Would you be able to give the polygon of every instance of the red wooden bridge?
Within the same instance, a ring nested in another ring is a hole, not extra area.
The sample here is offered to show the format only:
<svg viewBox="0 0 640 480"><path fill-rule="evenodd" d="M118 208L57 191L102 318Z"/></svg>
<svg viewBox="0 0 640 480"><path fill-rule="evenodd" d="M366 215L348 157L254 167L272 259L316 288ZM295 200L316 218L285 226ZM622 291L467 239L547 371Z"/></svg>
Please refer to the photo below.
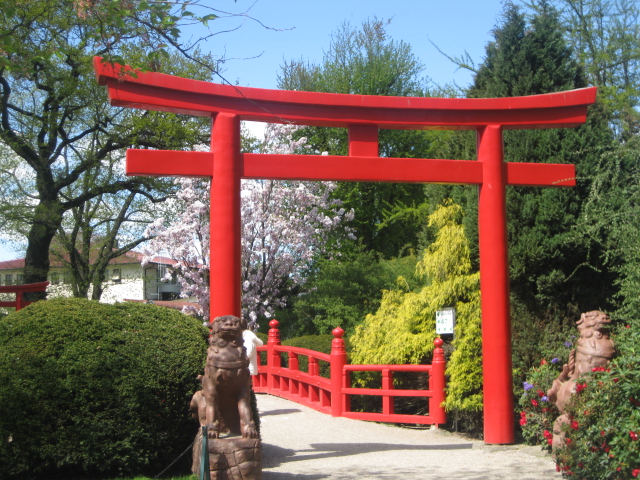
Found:
<svg viewBox="0 0 640 480"><path fill-rule="evenodd" d="M266 364L259 364L258 372L253 381L254 391L278 396L301 404L332 416L363 420L382 422L438 425L446 423L446 414L443 405L445 398L445 361L442 346L443 342L439 337L434 340L435 347L431 365L348 365L343 335L344 331L340 328L334 329L332 333L334 337L330 355L302 348L281 345L277 320L271 320L267 346L258 347L258 352L266 352ZM407 372L426 373L429 377L429 390L408 390L394 389L393 372ZM395 412L394 403L395 397L419 397L428 398L428 415L399 414ZM382 398L382 412L356 412L351 410L351 399L354 395L377 396ZM351 372L381 372L381 388L356 388L351 385ZM328 365L330 370L329 376L321 376L321 363ZM300 368L300 356L307 359L307 372ZM286 355L284 363L282 355Z"/></svg>

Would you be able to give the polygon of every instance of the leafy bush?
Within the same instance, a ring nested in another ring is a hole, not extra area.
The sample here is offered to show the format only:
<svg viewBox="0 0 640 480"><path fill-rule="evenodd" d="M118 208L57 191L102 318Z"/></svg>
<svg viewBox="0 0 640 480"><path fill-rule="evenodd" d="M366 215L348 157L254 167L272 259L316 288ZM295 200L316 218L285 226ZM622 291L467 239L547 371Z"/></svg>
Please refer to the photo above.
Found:
<svg viewBox="0 0 640 480"><path fill-rule="evenodd" d="M577 392L567 404L566 409L571 421L566 427L566 446L558 451L556 455L557 468L565 476L578 479L599 480L626 480L640 477L640 322L635 322L620 329L614 339L618 352L609 369L597 369L581 378L577 383Z"/></svg>
<svg viewBox="0 0 640 480"><path fill-rule="evenodd" d="M306 336L302 336L283 341L281 345L308 349L322 353L330 354L333 335L310 335ZM320 375L329 379L330 371L330 365L326 362L319 362L320 370ZM304 371L308 371L308 357L304 356L299 356L299 368ZM348 343L345 339L345 345L348 352L349 348Z"/></svg>
<svg viewBox="0 0 640 480"><path fill-rule="evenodd" d="M580 318L580 312L570 318L560 316L548 317L540 316L539 312L530 311L515 295L511 295L512 341L512 347L514 391L517 397L521 394L523 382L530 381L528 377L530 371L540 365L543 360L548 361L557 358L557 368L561 366L567 359L577 334L575 319Z"/></svg>
<svg viewBox="0 0 640 480"><path fill-rule="evenodd" d="M197 428L189 413L190 397L198 386L196 377L202 370L206 354L208 330L198 321L176 311L150 305L131 303L108 305L82 299L66 299L61 298L36 303L0 320L0 459L0 478L20 479L89 476L94 478L127 474L157 473L172 462L193 441Z"/></svg>
<svg viewBox="0 0 640 480"><path fill-rule="evenodd" d="M282 342L282 345L308 349L327 354L331 354L331 348L333 337L330 333L325 335L311 335L292 338Z"/></svg>
<svg viewBox="0 0 640 480"><path fill-rule="evenodd" d="M560 329L556 327L537 334L533 328L534 338L539 342L535 348L530 347L537 355L538 366L531 368L528 372L525 380L514 388L515 395L519 398L519 421L524 441L530 445L537 445L542 444L545 449L550 450L550 434L553 424L559 413L555 405L549 404L545 394L562 370L562 365L568 361L569 354L573 346L573 341L576 337L575 327L570 330L565 327Z"/></svg>
<svg viewBox="0 0 640 480"><path fill-rule="evenodd" d="M282 321L282 332L285 337L291 337L303 335L327 334L337 326L343 327L348 337L367 314L375 312L379 308L382 289L394 288L398 275L408 279L408 286L413 289L415 282L413 276L416 260L414 254L383 261L375 252L365 252L358 249L354 253L337 258L323 259L318 262L316 270L309 280L303 293L295 297L289 306L277 312L276 317Z"/></svg>
<svg viewBox="0 0 640 480"><path fill-rule="evenodd" d="M520 424L524 441L530 445L542 445L546 450L551 451L550 441L553 424L559 413L557 407L549 402L546 393L552 385L554 379L558 376L562 369L560 360L555 356L552 363L545 361L538 367L531 370L528 379L523 384L523 392L519 399L520 413Z"/></svg>

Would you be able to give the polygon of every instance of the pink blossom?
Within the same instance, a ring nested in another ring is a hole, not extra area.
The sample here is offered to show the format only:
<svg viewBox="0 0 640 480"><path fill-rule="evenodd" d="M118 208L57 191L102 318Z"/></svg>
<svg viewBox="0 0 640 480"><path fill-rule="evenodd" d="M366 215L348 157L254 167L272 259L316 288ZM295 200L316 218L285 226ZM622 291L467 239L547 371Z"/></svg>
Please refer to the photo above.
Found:
<svg viewBox="0 0 640 480"><path fill-rule="evenodd" d="M346 238L355 238L344 222L353 219L353 211L346 212L339 201L329 197L337 184L330 182L311 182L260 180L243 180L241 186L242 312L247 320L262 316L271 317L275 308L284 306L287 288L292 284L303 285L314 260L326 250L331 231L341 228ZM198 314L208 319L209 305L209 181L195 178L179 178L174 181L181 187L172 206L177 214L174 220L166 227L160 219L152 224L147 233L155 237L148 246L145 253L149 258L158 255L167 256L177 261L175 269L184 297L196 297L201 308ZM297 126L270 124L266 131L263 152L281 154L302 153L308 149L305 138L294 140L293 135Z"/></svg>

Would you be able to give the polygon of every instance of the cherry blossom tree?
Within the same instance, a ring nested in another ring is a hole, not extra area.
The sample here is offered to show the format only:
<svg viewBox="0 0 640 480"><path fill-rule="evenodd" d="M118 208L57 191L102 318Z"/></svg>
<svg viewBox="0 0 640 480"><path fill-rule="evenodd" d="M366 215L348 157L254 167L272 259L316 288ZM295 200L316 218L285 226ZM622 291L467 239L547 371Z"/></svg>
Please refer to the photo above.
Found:
<svg viewBox="0 0 640 480"><path fill-rule="evenodd" d="M326 252L330 232L342 228L347 238L355 238L343 223L353 218L353 212L346 212L340 205L341 201L329 198L336 185L332 182L315 182L260 180L243 180L241 186L242 246L242 313L248 321L271 316L274 308L284 306L288 293L292 286L304 284L308 272L316 258ZM209 182L203 179L178 178L179 191L171 207L181 213L167 226L162 219L156 220L149 228L147 233L154 238L146 248L146 262L158 255L168 256L177 262L173 271L178 277L184 297L196 296L200 307L199 315L208 318L209 304ZM264 141L260 147L263 152L284 154L308 150L305 137L294 141L293 134L297 127L273 124L267 127Z"/></svg>

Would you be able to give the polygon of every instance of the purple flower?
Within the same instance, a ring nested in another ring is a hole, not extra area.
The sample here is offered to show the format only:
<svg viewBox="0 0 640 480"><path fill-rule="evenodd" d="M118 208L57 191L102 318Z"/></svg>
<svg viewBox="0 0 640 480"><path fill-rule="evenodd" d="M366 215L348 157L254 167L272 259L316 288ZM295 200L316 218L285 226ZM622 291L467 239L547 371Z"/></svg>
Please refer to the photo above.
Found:
<svg viewBox="0 0 640 480"><path fill-rule="evenodd" d="M523 384L525 392L526 391L530 390L534 388L534 385L526 381Z"/></svg>
<svg viewBox="0 0 640 480"><path fill-rule="evenodd" d="M548 402L549 398L548 400L548 396L545 395L541 397L540 400L544 402Z"/></svg>
<svg viewBox="0 0 640 480"><path fill-rule="evenodd" d="M554 357L551 361L552 364L554 364L560 361L559 360L557 357Z"/></svg>
<svg viewBox="0 0 640 480"><path fill-rule="evenodd" d="M564 346L569 347L573 346L572 345L572 342L566 341L565 343L564 341Z"/></svg>

